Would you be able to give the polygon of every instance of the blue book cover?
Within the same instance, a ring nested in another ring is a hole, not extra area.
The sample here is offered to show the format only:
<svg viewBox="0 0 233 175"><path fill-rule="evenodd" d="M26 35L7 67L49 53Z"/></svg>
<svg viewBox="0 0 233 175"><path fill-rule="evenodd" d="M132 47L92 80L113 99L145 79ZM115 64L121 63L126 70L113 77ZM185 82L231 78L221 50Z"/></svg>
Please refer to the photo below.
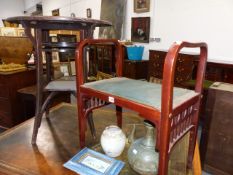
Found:
<svg viewBox="0 0 233 175"><path fill-rule="evenodd" d="M115 159L103 154L87 148L84 148L68 161L63 166L81 175L115 175L119 174L121 170L124 166L124 162Z"/></svg>

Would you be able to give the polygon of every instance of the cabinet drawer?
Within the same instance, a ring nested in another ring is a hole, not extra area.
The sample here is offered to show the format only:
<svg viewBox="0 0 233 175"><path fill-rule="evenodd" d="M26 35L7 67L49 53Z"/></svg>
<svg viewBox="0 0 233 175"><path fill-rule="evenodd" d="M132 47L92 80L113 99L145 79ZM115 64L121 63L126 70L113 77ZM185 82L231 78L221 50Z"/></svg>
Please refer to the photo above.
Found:
<svg viewBox="0 0 233 175"><path fill-rule="evenodd" d="M11 109L11 105L8 99L0 97L0 111L3 111L8 113L8 111L9 113Z"/></svg>
<svg viewBox="0 0 233 175"><path fill-rule="evenodd" d="M0 97L3 97L8 98L9 96L9 87L6 86L2 84L0 84Z"/></svg>

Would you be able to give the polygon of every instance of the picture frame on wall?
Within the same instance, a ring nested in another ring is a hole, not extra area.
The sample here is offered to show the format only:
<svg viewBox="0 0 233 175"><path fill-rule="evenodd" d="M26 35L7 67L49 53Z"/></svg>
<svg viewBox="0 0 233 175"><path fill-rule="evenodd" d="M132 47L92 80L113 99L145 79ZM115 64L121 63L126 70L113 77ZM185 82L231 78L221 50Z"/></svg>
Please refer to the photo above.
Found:
<svg viewBox="0 0 233 175"><path fill-rule="evenodd" d="M17 31L17 36L23 37L27 37L26 36L24 28L18 28Z"/></svg>
<svg viewBox="0 0 233 175"><path fill-rule="evenodd" d="M55 9L53 10L52 11L52 16L60 16L59 9Z"/></svg>
<svg viewBox="0 0 233 175"><path fill-rule="evenodd" d="M52 58L52 62L55 63L59 63L60 61L59 56L59 52L52 52L52 56L51 54ZM42 56L43 64L47 63L46 62L46 54L43 50L42 55Z"/></svg>
<svg viewBox="0 0 233 175"><path fill-rule="evenodd" d="M59 52L52 52L52 62L54 63L58 63L59 61Z"/></svg>
<svg viewBox="0 0 233 175"><path fill-rule="evenodd" d="M134 17L133 19L132 17L131 30L131 41L135 42L148 43L149 43L150 25L150 17Z"/></svg>
<svg viewBox="0 0 233 175"><path fill-rule="evenodd" d="M149 12L150 10L150 0L134 0L134 12L136 13L140 13Z"/></svg>
<svg viewBox="0 0 233 175"><path fill-rule="evenodd" d="M92 16L92 10L89 8L86 9L86 14L87 18L91 18Z"/></svg>
<svg viewBox="0 0 233 175"><path fill-rule="evenodd" d="M65 76L70 76L71 75L70 64L71 63L65 62L60 62L60 70L64 75Z"/></svg>

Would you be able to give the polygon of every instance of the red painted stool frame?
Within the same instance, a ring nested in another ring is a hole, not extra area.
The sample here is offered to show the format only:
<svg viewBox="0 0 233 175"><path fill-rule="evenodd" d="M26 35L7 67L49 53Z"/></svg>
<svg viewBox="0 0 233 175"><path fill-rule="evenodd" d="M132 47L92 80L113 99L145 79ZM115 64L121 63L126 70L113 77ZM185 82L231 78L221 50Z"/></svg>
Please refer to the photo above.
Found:
<svg viewBox="0 0 233 175"><path fill-rule="evenodd" d="M195 145L197 134L198 120L199 108L202 95L202 88L207 58L207 45L204 43L195 43L181 42L179 43L175 42L170 48L166 56L164 66L162 88L161 111L152 107L128 100L124 98L113 95L114 99L114 104L120 107L124 107L140 113L140 116L154 123L157 129L156 142L156 148L159 152L159 170L158 168L159 175L166 175L168 172L168 167L169 155L172 148L186 133L190 132L188 164L191 168L193 158ZM87 113L96 108L105 102L109 102L109 94L81 86L84 84L83 75L83 48L91 44L113 42L116 47L116 64L117 76L122 76L123 59L122 46L115 40L95 40L87 39L82 42L77 49L76 52L77 87L78 97L77 101L79 124L79 132L80 146L85 147L85 141L86 119ZM173 103L173 92L175 69L178 54L182 48L200 48L200 56L197 73L195 89L196 95L174 108L172 105ZM122 110L121 110L116 113L118 113L118 126L122 122L120 114ZM94 104L87 107L86 101L96 101L96 103L88 103L90 104Z"/></svg>

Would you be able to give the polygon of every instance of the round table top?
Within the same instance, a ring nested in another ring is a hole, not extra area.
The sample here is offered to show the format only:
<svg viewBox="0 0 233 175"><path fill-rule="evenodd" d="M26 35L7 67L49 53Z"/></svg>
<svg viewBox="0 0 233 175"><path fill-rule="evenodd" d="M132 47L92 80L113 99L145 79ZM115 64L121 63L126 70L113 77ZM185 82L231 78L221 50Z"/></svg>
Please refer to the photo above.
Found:
<svg viewBox="0 0 233 175"><path fill-rule="evenodd" d="M60 16L17 16L15 17L10 17L6 19L6 21L14 23L19 23L23 25L23 27L28 27L46 29L87 29L91 27L101 27L112 26L112 24L110 22L102 20L99 20L87 18L70 17Z"/></svg>

